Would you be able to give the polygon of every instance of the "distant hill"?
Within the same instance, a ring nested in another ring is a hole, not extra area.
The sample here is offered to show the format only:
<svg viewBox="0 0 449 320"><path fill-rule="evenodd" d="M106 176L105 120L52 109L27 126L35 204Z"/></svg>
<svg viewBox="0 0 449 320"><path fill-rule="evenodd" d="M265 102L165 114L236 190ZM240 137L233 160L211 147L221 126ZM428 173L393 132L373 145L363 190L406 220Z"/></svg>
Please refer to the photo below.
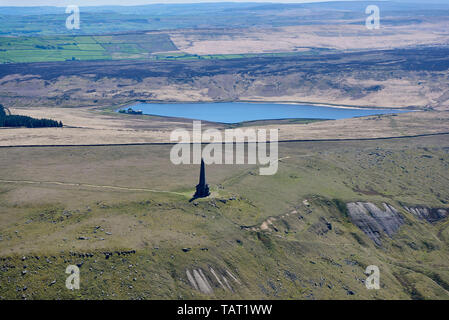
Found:
<svg viewBox="0 0 449 320"><path fill-rule="evenodd" d="M38 6L34 7L0 7L0 22L2 26L0 35L32 35L77 34L97 34L128 31L215 27L219 28L236 27L279 26L297 25L309 21L313 21L325 24L342 18L341 14L345 13L344 19L358 19L363 18L365 9L368 5L377 5L381 8L383 16L392 14L400 16L412 14L427 17L449 15L449 3L438 0L433 0L439 3L428 3L413 1L343 1L312 3L228 3L158 4L135 6L94 6L80 7L81 17L81 28L77 30L66 30L65 21L68 16L65 12L65 7Z"/></svg>

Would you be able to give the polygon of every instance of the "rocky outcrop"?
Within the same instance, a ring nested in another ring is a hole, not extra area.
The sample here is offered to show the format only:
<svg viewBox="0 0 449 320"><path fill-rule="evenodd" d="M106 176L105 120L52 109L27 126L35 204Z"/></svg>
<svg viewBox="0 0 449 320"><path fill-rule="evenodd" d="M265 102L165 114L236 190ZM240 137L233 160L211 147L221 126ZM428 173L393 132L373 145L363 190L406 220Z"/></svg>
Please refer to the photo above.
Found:
<svg viewBox="0 0 449 320"><path fill-rule="evenodd" d="M215 288L221 288L227 291L235 292L233 285L241 285L241 283L236 276L235 276L227 269L223 270L219 270L215 271L211 265L209 268L210 273L208 273L200 268L192 269L192 271L186 270L187 279L194 289L195 289L206 295L212 295Z"/></svg>
<svg viewBox="0 0 449 320"><path fill-rule="evenodd" d="M405 210L413 214L418 218L424 220L425 220L430 223L435 223L439 221L448 217L449 215L449 209L445 208L431 208L422 206L412 207L403 206Z"/></svg>
<svg viewBox="0 0 449 320"><path fill-rule="evenodd" d="M384 211L380 209L375 205L371 203L356 202L354 203L347 203L348 214L352 222L365 233L368 237L374 241L376 245L381 246L382 244L381 237L385 234L390 237L396 233L396 232L404 222L404 220L400 213L393 207L389 204L383 203Z"/></svg>

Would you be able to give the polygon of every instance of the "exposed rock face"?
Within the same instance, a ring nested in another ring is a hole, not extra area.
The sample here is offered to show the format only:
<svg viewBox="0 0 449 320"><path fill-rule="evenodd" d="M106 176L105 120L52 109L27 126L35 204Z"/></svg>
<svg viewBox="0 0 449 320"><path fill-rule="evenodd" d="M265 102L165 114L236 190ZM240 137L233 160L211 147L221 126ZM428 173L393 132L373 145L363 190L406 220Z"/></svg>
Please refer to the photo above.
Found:
<svg viewBox="0 0 449 320"><path fill-rule="evenodd" d="M383 211L373 204L369 203L355 202L357 203L348 203L347 206L348 211L351 221L379 246L383 245L381 239L383 233L390 237L395 233L404 222L403 218L395 208L383 202L383 204L385 211Z"/></svg>
<svg viewBox="0 0 449 320"><path fill-rule="evenodd" d="M237 285L241 285L241 282L227 269L219 271L215 271L210 265L209 269L210 273L209 275L200 268L194 269L192 271L186 270L187 278L193 288L199 291L204 294L212 295L215 288L221 288L227 291L235 292L231 282L234 282L234 286Z"/></svg>
<svg viewBox="0 0 449 320"><path fill-rule="evenodd" d="M403 206L405 210L413 214L417 217L424 220L428 221L430 223L435 223L449 216L449 209L443 208L431 208L419 206L420 207L411 207Z"/></svg>

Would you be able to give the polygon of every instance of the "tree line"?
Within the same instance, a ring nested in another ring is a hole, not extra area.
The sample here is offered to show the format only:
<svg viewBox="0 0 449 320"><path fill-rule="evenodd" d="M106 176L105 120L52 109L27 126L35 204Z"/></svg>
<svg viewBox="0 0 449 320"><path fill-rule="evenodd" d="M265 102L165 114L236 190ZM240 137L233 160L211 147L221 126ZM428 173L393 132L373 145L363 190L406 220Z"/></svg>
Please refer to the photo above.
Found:
<svg viewBox="0 0 449 320"><path fill-rule="evenodd" d="M38 119L27 116L19 115L11 115L7 114L4 106L0 104L0 127L24 127L31 128L54 127L63 127L63 123L61 121L57 121L49 119Z"/></svg>

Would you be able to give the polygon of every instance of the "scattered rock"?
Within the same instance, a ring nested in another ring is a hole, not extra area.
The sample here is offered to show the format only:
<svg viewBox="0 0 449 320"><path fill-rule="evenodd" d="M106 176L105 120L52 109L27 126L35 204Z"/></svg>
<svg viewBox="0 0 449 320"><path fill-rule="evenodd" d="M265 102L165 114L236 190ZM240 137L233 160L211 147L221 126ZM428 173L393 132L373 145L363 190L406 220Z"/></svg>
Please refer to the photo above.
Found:
<svg viewBox="0 0 449 320"><path fill-rule="evenodd" d="M287 278L294 282L298 279L297 278L296 274L293 273L287 270L285 270L284 273Z"/></svg>
<svg viewBox="0 0 449 320"><path fill-rule="evenodd" d="M312 231L318 235L323 235L332 230L332 226L324 217L320 217L318 222L313 224L310 229L310 231Z"/></svg>

